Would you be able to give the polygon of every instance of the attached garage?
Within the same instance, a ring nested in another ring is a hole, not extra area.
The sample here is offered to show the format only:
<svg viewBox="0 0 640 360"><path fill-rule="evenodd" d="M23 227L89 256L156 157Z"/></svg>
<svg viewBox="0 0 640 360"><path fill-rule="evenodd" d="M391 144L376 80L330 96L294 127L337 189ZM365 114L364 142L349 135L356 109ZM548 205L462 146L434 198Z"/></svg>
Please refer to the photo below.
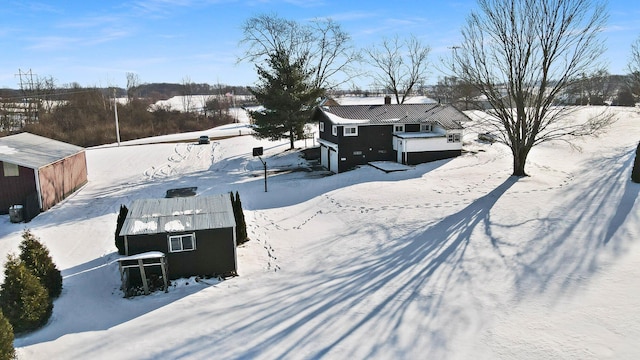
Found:
<svg viewBox="0 0 640 360"><path fill-rule="evenodd" d="M87 170L85 149L81 147L25 132L0 138L0 204L0 213L6 214L12 205L24 205L26 219L29 220L41 211L45 211L75 192L87 182Z"/></svg>

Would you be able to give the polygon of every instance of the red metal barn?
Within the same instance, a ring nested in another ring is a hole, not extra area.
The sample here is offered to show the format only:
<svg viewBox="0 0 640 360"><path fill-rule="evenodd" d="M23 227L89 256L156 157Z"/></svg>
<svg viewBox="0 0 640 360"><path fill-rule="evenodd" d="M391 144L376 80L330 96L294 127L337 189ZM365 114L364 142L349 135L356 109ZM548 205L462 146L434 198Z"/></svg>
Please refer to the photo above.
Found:
<svg viewBox="0 0 640 360"><path fill-rule="evenodd" d="M37 208L33 216L27 216L27 221L39 212L47 210L76 191L87 182L87 172L86 157L84 148L25 132L0 138L0 166L2 170L0 178L0 213L7 213L10 207L14 205L25 205L28 211L28 198L37 199Z"/></svg>

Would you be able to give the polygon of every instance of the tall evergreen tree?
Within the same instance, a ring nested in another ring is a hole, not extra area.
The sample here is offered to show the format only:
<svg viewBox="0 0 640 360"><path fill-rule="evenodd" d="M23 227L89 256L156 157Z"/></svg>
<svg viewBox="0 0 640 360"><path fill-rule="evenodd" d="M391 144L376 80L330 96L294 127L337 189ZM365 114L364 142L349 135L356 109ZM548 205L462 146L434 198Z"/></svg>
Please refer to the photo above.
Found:
<svg viewBox="0 0 640 360"><path fill-rule="evenodd" d="M128 209L125 205L121 205L120 208L119 214L117 219L117 223L115 233L115 245L120 255L125 255L124 237L119 235L122 228L125 220L128 213Z"/></svg>
<svg viewBox="0 0 640 360"><path fill-rule="evenodd" d="M309 122L311 112L324 92L321 88L313 86L311 81L312 71L307 70L308 56L302 55L295 58L287 49L278 49L269 55L266 66L256 65L259 78L259 85L249 90L263 106L264 110L249 112L255 126L254 131L254 137L275 140L290 138L290 149L293 149L295 140L302 137L304 132L304 125Z"/></svg>
<svg viewBox="0 0 640 360"><path fill-rule="evenodd" d="M238 245L248 241L248 237L247 233L246 224L241 201L239 193L236 191L235 197L235 201L233 204L235 220L236 220L236 238Z"/></svg>
<svg viewBox="0 0 640 360"><path fill-rule="evenodd" d="M36 276L41 283L47 290L50 298L54 299L58 297L62 290L62 277L60 272L57 268L50 255L48 250L39 240L39 239L28 230L25 230L22 236L23 240L19 246L21 251L20 255L20 259L25 266Z"/></svg>
<svg viewBox="0 0 640 360"><path fill-rule="evenodd" d="M16 359L15 349L13 345L14 337L13 328L8 320L4 316L0 309L0 359Z"/></svg>
<svg viewBox="0 0 640 360"><path fill-rule="evenodd" d="M0 287L0 308L13 327L14 331L17 333L34 330L40 327L46 323L52 314L53 305L47 290L40 282L36 276L32 274L18 258L9 254L5 267L5 277L4 282Z"/></svg>

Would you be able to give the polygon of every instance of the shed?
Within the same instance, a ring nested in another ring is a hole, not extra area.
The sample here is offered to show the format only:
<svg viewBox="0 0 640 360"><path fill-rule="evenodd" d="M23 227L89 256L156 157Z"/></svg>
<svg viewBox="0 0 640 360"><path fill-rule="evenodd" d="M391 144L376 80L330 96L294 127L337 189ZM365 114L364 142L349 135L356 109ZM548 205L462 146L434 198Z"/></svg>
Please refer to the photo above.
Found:
<svg viewBox="0 0 640 360"><path fill-rule="evenodd" d="M205 196L147 199L138 199L132 203L119 235L124 237L125 255L130 256L152 251L159 251L167 255L168 275L170 279L194 276L222 276L235 275L237 271L235 220L231 201L228 193L211 196Z"/></svg>
<svg viewBox="0 0 640 360"><path fill-rule="evenodd" d="M0 178L0 213L7 213L10 207L14 205L25 205L25 210L32 215L26 217L28 221L39 212L47 210L73 193L87 183L87 169L85 149L81 147L25 132L0 138L0 166L2 170Z"/></svg>

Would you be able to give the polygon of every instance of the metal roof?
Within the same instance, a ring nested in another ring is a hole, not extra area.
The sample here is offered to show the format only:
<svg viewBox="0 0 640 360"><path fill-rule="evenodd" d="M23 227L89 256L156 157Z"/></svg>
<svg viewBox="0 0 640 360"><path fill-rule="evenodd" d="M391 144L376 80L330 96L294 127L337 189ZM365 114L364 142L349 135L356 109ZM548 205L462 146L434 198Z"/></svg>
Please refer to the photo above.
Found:
<svg viewBox="0 0 640 360"><path fill-rule="evenodd" d="M74 145L25 132L18 134L0 138L0 161L6 162L33 169L37 169L78 153L84 150L84 148Z"/></svg>
<svg viewBox="0 0 640 360"><path fill-rule="evenodd" d="M350 105L326 107L318 108L323 112L334 115L346 120L354 120L354 123L363 124L362 119L368 119L367 123L372 125L383 124L425 123L434 122L438 123L444 128L448 130L459 129L463 129L461 123L470 120L466 115L451 105L429 104L386 104L384 105Z"/></svg>
<svg viewBox="0 0 640 360"><path fill-rule="evenodd" d="M199 197L184 197L149 199L137 199L131 205L119 236L195 231L201 230L232 227L236 225L229 194L221 194L213 196Z"/></svg>

